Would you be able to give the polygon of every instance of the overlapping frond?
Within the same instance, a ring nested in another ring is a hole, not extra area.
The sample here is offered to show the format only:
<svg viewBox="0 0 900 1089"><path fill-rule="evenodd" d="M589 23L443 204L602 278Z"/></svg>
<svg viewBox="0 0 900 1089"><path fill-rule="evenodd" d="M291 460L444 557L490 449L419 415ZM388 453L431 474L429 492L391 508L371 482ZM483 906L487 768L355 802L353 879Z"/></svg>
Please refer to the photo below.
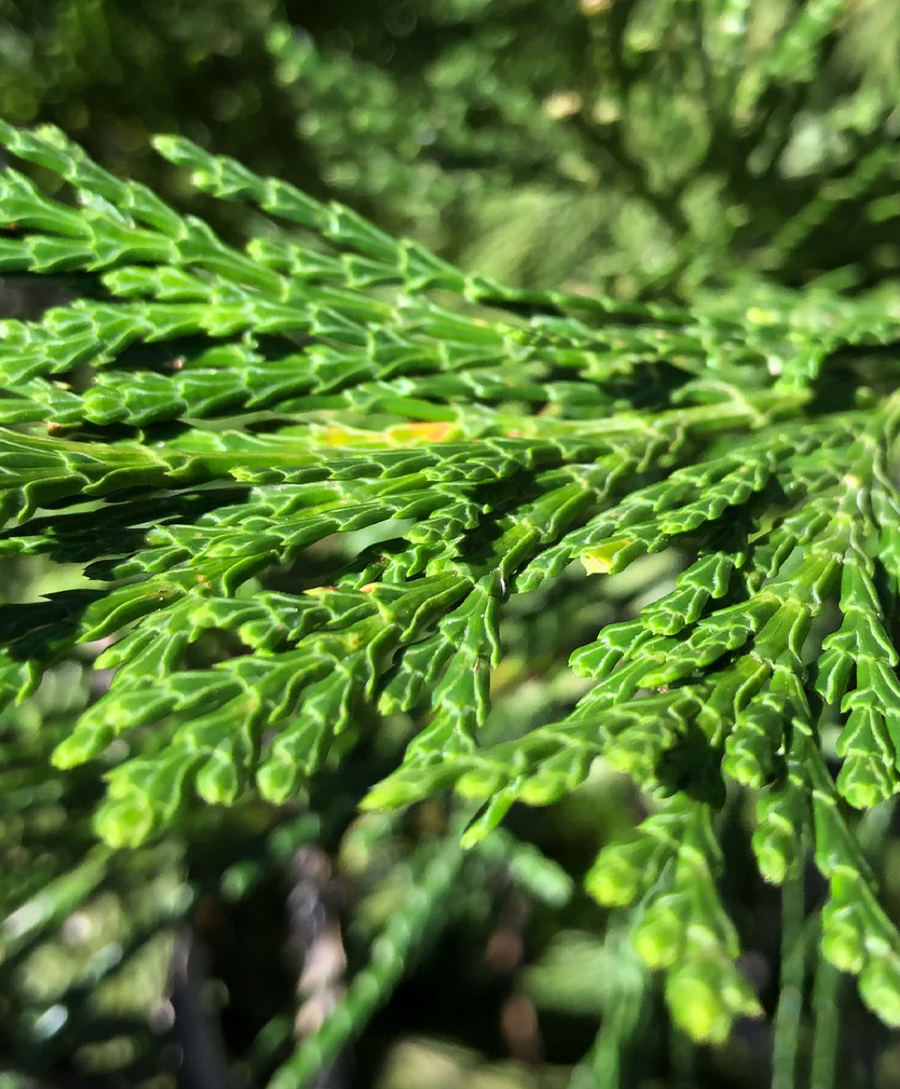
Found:
<svg viewBox="0 0 900 1089"><path fill-rule="evenodd" d="M879 905L873 877L855 838L853 813L894 795L900 782L900 691L890 616L900 580L900 497L894 482L898 363L882 348L900 343L900 309L884 295L839 298L822 289L709 299L684 309L513 288L460 271L414 243L393 239L344 207L325 204L177 137L159 138L156 147L210 195L253 203L283 228L238 250L142 188L106 173L55 130L0 129L8 153L50 172L65 188L51 197L11 167L0 176L0 272L70 277L82 296L38 319L0 324L0 554L77 566L79 586L0 608L0 700L11 707L31 698L48 670L103 640L93 666L112 678L54 743L48 781L65 783L84 766L106 772L93 826L108 846L63 881L101 882L123 849L149 841L204 803L289 802L376 734L379 721L405 715L414 732L398 765L367 791L364 807L392 810L449 790L475 806L461 842L477 845L515 804L546 805L577 789L599 759L632 779L653 808L631 842L605 847L587 881L601 905L633 906L633 942L647 966L663 970L674 1016L697 1040L723 1040L734 1017L759 1011L755 994L736 968L738 934L720 899L717 815L729 790L759 790L753 847L762 877L776 885L791 877L809 847L830 887L825 956L859 977L862 997L889 1024L900 1024L900 936ZM679 556L676 581L632 618L595 627L570 656L585 694L533 724L519 723L501 683L504 620L527 597L577 576L579 593L651 553ZM405 949L461 863L455 838L425 869L422 903L395 923L339 1016L275 1084L293 1084L330 1052L394 979ZM841 716L835 752L828 751L822 727ZM66 883L49 915L68 904Z"/></svg>

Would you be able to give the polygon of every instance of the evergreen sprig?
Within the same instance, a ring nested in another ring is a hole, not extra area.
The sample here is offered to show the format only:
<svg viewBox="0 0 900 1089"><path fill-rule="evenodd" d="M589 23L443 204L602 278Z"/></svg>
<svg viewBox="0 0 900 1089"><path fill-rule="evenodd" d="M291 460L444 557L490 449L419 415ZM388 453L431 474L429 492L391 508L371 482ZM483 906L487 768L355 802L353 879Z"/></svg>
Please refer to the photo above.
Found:
<svg viewBox="0 0 900 1089"><path fill-rule="evenodd" d="M112 672L110 685L26 764L31 782L58 793L106 778L92 823L105 846L36 895L47 874L24 879L6 918L7 958L127 865L128 853L210 805L289 804L378 736L382 721L406 721L413 735L390 773L366 783L365 809L390 811L452 791L474 809L425 866L419 900L389 924L341 1008L275 1077L278 1087L303 1083L394 983L407 951L437 913L466 847L498 853L496 827L513 804L547 805L578 789L599 760L634 780L650 809L630 842L606 845L586 880L601 905L629 909L627 928L645 966L663 971L674 1020L697 1041L723 1041L736 1017L760 1013L759 1001L735 964L740 943L717 886L723 866L718 813L735 789L756 792L754 851L762 878L776 885L795 878L808 849L829 886L822 951L834 966L858 975L861 997L887 1024L900 1025L900 935L879 904L874 876L857 841L855 815L898 792L900 703L892 614L900 577L900 496L894 483L900 366L880 348L900 343L900 311L877 294L838 298L824 289L710 297L684 308L514 288L463 272L413 242L397 241L343 206L323 203L177 137L159 137L156 148L212 197L250 202L282 227L237 249L141 187L108 174L56 130L0 127L3 146L61 187L51 197L11 166L0 175L0 272L64 277L82 296L35 319L0 325L0 554L75 565L80 585L0 608L0 698L11 710L39 697L42 678L103 642L92 669ZM675 583L632 618L598 626L571 654L571 669L590 686L575 704L529 726L517 721L502 685L503 621L522 602L575 576L577 591L664 550L680 560ZM12 747L0 776L11 786L21 771ZM833 753L824 727L841 722Z"/></svg>

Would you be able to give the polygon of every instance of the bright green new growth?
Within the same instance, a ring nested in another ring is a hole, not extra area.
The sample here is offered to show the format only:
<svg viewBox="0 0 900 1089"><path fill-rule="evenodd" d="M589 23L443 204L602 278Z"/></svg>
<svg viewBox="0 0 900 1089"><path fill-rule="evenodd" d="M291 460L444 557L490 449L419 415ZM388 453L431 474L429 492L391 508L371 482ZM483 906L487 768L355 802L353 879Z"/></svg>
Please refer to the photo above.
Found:
<svg viewBox="0 0 900 1089"><path fill-rule="evenodd" d="M145 189L105 173L57 131L0 128L8 153L59 177L80 204L60 203L10 167L0 177L0 274L77 274L87 294L33 322L7 320L0 326L0 555L42 555L83 569L86 587L1 609L0 699L14 705L34 695L45 671L84 644L106 641L95 668L115 670L111 684L52 750L59 775L101 758L112 765L93 826L108 846L76 872L71 897L97 884L124 849L153 839L201 803L230 806L255 794L274 807L294 798L371 734L379 717L417 715L421 725L396 769L371 787L363 805L387 811L452 791L471 806L463 846L499 851L496 827L513 804L548 805L581 786L598 758L635 781L652 809L631 840L604 848L586 880L601 905L626 909L630 939L646 967L661 970L674 1019L697 1041L723 1041L736 1017L761 1012L751 986L735 966L739 940L716 887L723 865L716 820L729 791L755 791L753 848L761 875L774 885L796 878L808 848L829 885L823 955L858 978L862 998L887 1024L900 1025L900 935L881 909L852 815L896 794L900 780L900 685L889 621L900 585L900 504L893 457L900 410L897 361L870 350L900 342L900 312L874 294L849 300L815 288L804 296L777 290L761 302L735 293L682 309L547 292L521 291L460 271L413 243L393 239L347 209L314 199L174 136L155 143L204 193L257 206L281 226L237 250ZM646 554L675 549L684 562L673 588L630 620L607 625L570 656L571 668L590 685L569 714L499 738L489 723L503 612L578 570L593 580L622 571ZM395 980L404 952L461 862L452 844L426 867L422 898L393 928L343 1012L276 1077L277 1086L299 1084ZM819 728L841 716L839 777L831 779ZM231 639L210 664L191 655L207 635ZM293 573L275 589L258 582L273 569ZM361 551L344 536L372 528Z"/></svg>

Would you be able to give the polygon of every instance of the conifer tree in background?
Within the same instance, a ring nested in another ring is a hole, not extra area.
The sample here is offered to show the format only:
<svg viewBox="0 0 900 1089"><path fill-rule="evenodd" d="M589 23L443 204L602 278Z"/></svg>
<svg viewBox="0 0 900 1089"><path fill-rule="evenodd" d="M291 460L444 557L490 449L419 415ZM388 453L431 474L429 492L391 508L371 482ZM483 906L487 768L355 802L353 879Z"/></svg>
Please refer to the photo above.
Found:
<svg viewBox="0 0 900 1089"><path fill-rule="evenodd" d="M356 1048L358 1084L375 1084L375 1015L453 934L483 939L528 904L546 935L540 960L511 984L528 1007L587 1012L596 1043L559 1044L544 1072L574 1086L632 1086L651 1078L737 1085L752 1040L755 1084L827 1086L861 1060L891 1079L889 1032L900 1024L900 959L893 803L900 781L900 683L898 679L900 290L895 280L900 90L884 56L898 41L894 5L723 1L561 5L423 0L386 9L382 30L347 12L357 55L341 57L329 29L260 22L283 101L293 104L321 197L338 192L382 224L179 135L157 136L154 148L200 196L227 233L98 163L58 127L0 124L0 274L16 282L61 284L61 304L0 326L0 940L0 1060L16 1088L91 1075L106 1084L142 1084L170 1064L184 1084L341 1085ZM206 979L196 935L206 927L211 946L232 936ZM512 1030L511 1051L536 1063L538 1030ZM118 10L111 1L69 9L78 26ZM778 903L780 951L774 958L760 919ZM456 1009L438 1032L478 1035ZM587 867L568 848L584 838L601 848ZM350 896L339 922L332 867ZM378 59L387 32L400 56Z"/></svg>

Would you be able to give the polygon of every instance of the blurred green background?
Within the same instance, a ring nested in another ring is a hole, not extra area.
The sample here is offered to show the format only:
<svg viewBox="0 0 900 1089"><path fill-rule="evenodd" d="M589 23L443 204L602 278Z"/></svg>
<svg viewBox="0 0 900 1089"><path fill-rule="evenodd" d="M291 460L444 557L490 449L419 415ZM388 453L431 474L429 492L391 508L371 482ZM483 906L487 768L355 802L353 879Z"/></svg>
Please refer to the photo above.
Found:
<svg viewBox="0 0 900 1089"><path fill-rule="evenodd" d="M237 239L268 228L258 216L198 198L148 147L151 133L173 132L355 208L393 232L414 236L455 262L515 283L637 298L688 300L702 293L802 288L873 290L896 302L900 264L900 4L892 0L493 0L32 0L0 0L0 116L21 124L55 122L108 168L147 182ZM165 1038L173 958L185 947L172 928L189 915L207 953L201 986L238 1068L238 1086L258 1084L290 1045L296 968L286 901L299 885L345 934L331 954L353 959L421 879L422 857L445 815L427 808L401 821L354 817L354 803L372 772L353 763L390 761L412 724L387 722L375 746L350 760L339 782L323 784L312 827L307 813L203 811L174 840L111 861L94 847L88 817L101 788L91 772L37 785L28 774L98 690L89 649L50 672L34 700L0 717L6 771L0 815L0 913L4 914L0 1000L0 1087L171 1085L180 1045ZM572 799L548 811L512 814L512 827L548 857L525 859L525 893L510 880L511 854L470 860L446 905L447 930L410 965L410 976L360 1040L354 1058L324 1074L320 1089L539 1089L592 1084L576 1065L612 1012L641 1025L642 1041L621 1082L642 1089L766 1086L770 1070L770 1028L743 1024L724 1049L693 1049L666 1025L660 996L616 935L616 923L577 890L598 847L631 826L641 805L622 781L601 771ZM677 559L663 555L596 589L565 581L516 607L504 629L505 659L496 679L497 726L545 721L581 693L565 666L569 650L606 620L628 616L671 584ZM777 995L778 899L752 873L741 838L747 816L738 802L725 814L734 845L724 891L743 924L744 967L771 1009ZM838 1085L900 1087L900 1044L865 1015L846 987ZM78 585L78 573L24 560L2 568L1 600L15 604ZM892 911L900 905L900 857L892 840L875 855ZM53 297L7 283L0 301L6 314L37 313ZM181 1065L180 1084L212 1089L214 1081ZM288 882L289 858L308 867Z"/></svg>
<svg viewBox="0 0 900 1089"><path fill-rule="evenodd" d="M351 204L389 229L416 236L452 259L528 286L570 284L627 296L690 295L698 286L726 284L738 271L759 270L792 285L841 268L847 283L876 283L900 268L896 237L900 76L900 5L888 0L656 0L345 0L339 3L264 0L0 0L0 112L15 123L56 122L108 166L169 189L176 184L147 147L149 134L172 130L307 188Z"/></svg>

